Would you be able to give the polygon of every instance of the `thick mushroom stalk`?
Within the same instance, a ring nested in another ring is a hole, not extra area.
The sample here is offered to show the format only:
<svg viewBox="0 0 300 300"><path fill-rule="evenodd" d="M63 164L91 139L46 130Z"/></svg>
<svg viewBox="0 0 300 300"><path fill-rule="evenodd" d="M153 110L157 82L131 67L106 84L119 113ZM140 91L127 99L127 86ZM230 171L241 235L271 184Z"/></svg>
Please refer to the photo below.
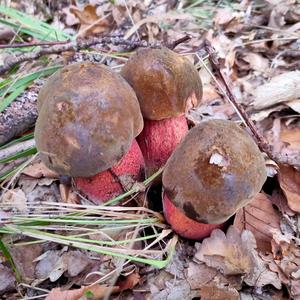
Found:
<svg viewBox="0 0 300 300"><path fill-rule="evenodd" d="M138 50L129 60L123 68L121 74L133 88L136 92L144 119L144 130L138 138L138 142L145 158L147 172L147 176L151 175L166 162L171 153L188 131L188 126L184 115L187 110L193 107L197 106L202 96L202 84L198 72L190 61L186 58L166 48L158 49L147 48Z"/></svg>
<svg viewBox="0 0 300 300"><path fill-rule="evenodd" d="M92 201L96 204L101 204L129 190L136 181L141 181L144 179L145 165L144 159L140 149L138 143L134 140L128 153L113 167L105 171L99 173L94 176L88 178L82 177L75 178L75 182L78 189Z"/></svg>
<svg viewBox="0 0 300 300"><path fill-rule="evenodd" d="M261 189L267 175L263 157L257 146L248 134L233 122L222 120L212 120L204 122L190 130L186 136L170 157L163 172L164 206L167 219L171 220L168 201L186 217L197 222L207 224L221 224L230 218L239 209L247 204ZM175 223L170 222L171 226L177 226L183 221L179 218Z"/></svg>
<svg viewBox="0 0 300 300"><path fill-rule="evenodd" d="M42 89L38 98L39 114L35 130L35 137L38 150L44 163L51 169L62 175L89 177L108 169L117 164L129 150L133 140L141 131L143 127L143 120L137 98L135 93L126 81L119 75L102 65L89 62L71 64L52 75Z"/></svg>

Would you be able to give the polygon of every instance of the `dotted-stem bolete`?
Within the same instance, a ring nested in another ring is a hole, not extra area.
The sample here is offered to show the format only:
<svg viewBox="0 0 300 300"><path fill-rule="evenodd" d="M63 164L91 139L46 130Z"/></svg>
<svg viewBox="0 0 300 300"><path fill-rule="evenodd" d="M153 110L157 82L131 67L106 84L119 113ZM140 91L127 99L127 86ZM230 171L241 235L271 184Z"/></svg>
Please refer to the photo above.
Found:
<svg viewBox="0 0 300 300"><path fill-rule="evenodd" d="M139 50L133 55L124 66L121 72L122 76L126 79L136 92L144 119L144 129L137 139L145 159L148 176L153 174L158 168L164 165L176 146L188 131L188 126L184 115L187 110L198 105L202 95L202 84L198 72L191 62L186 58L166 48L156 49L147 48Z"/></svg>
<svg viewBox="0 0 300 300"><path fill-rule="evenodd" d="M167 162L163 175L163 201L165 218L176 232L186 238L199 239L208 236L213 229L220 226L245 205L260 191L266 179L267 174L263 157L257 146L249 134L233 122L222 120L209 120L201 123L189 131L189 132L175 150Z"/></svg>

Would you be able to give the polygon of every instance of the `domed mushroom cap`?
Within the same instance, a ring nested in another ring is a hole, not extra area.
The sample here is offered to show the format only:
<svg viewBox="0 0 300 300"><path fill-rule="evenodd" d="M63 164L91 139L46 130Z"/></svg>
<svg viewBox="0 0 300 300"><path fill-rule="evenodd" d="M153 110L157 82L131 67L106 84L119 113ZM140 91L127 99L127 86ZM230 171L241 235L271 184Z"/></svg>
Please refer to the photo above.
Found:
<svg viewBox="0 0 300 300"><path fill-rule="evenodd" d="M191 62L186 58L166 48L159 49L145 48L137 51L124 66L121 72L122 76L126 79L136 92L144 118L152 120L158 120L178 116L183 114L190 108L197 106L202 96L202 84L198 72Z"/></svg>
<svg viewBox="0 0 300 300"><path fill-rule="evenodd" d="M143 120L136 95L130 86L123 78L106 67L95 63L86 62L70 65L60 70L51 76L40 92L38 99L39 107L39 114L35 130L36 145L41 154L41 158L48 167L60 174L64 175L88 177L105 170L116 164L128 151L133 139L140 133L143 127Z"/></svg>
<svg viewBox="0 0 300 300"><path fill-rule="evenodd" d="M263 157L257 146L249 135L233 122L222 120L212 120L204 122L190 130L189 132L170 157L163 173L163 183L164 191L173 204L183 212L188 217L202 223L215 224L219 224L224 222L240 208L244 206L261 190L262 186L266 179L266 170Z"/></svg>

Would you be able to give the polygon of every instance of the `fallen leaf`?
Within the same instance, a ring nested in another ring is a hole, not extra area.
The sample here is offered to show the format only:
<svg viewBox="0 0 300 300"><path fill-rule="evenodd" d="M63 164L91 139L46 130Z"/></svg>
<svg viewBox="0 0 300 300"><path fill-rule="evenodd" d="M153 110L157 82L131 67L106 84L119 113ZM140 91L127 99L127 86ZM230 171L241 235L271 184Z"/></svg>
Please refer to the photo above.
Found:
<svg viewBox="0 0 300 300"><path fill-rule="evenodd" d="M209 266L215 268L219 270L225 275L232 275L245 274L250 273L252 266L252 261L251 256L249 252L256 246L254 237L248 240L244 240L244 230L241 236L239 232L236 228L231 226L228 230L226 236L224 232L219 229L213 231L210 237L204 240L198 252L196 253L195 258L200 261L205 262Z"/></svg>
<svg viewBox="0 0 300 300"><path fill-rule="evenodd" d="M131 289L135 286L140 282L140 276L138 272L134 272L127 276L126 276L124 280L120 281L117 282L117 286L119 287L120 291L122 291L126 290Z"/></svg>
<svg viewBox="0 0 300 300"><path fill-rule="evenodd" d="M10 291L11 291L15 290L16 286L16 280L13 271L9 268L1 264L0 265L0 296Z"/></svg>
<svg viewBox="0 0 300 300"><path fill-rule="evenodd" d="M75 204L79 204L80 202L80 200L78 196L70 187L63 184L60 184L59 187L59 189L61 197L61 202Z"/></svg>
<svg viewBox="0 0 300 300"><path fill-rule="evenodd" d="M40 162L33 163L33 164L23 169L22 174L28 175L28 176L36 178L48 177L49 178L58 178L58 174L46 167L44 163L40 161Z"/></svg>
<svg viewBox="0 0 300 300"><path fill-rule="evenodd" d="M212 300L210 299L217 300L239 300L239 294L237 290L233 288L226 286L221 285L221 284L214 283L212 284L206 285L201 288L200 292L201 300Z"/></svg>
<svg viewBox="0 0 300 300"><path fill-rule="evenodd" d="M250 52L246 52L248 53L243 54L243 60L247 62L249 64L250 68L256 71L262 72L262 73L266 71L269 67L269 60L265 58L261 55L256 53Z"/></svg>
<svg viewBox="0 0 300 300"><path fill-rule="evenodd" d="M285 165L280 165L279 174L278 179L279 177L279 183L282 190L287 199L288 205L291 209L299 213L300 213L300 172L291 166Z"/></svg>
<svg viewBox="0 0 300 300"><path fill-rule="evenodd" d="M80 28L78 34L78 36L82 37L86 37L91 35L95 35L103 32L107 30L109 25L109 24L106 18L107 15L102 17L99 17L96 12L96 7L89 4L85 6L83 10L81 10L75 6L70 7L70 12L72 13L79 19L80 23Z"/></svg>
<svg viewBox="0 0 300 300"><path fill-rule="evenodd" d="M223 285L229 286L238 290L242 289L241 288L242 282L242 277L238 275L236 276L225 276L216 269L208 266L204 263L190 262L188 268L186 269L185 276L190 285L191 289L198 290L204 286L213 282L217 282Z"/></svg>
<svg viewBox="0 0 300 300"><path fill-rule="evenodd" d="M40 244L31 244L33 245L29 245L14 247L9 247L9 250L13 259L17 269L20 274L23 281L27 283L31 283L32 281L36 279L35 270L36 264L35 259L42 254L42 245Z"/></svg>
<svg viewBox="0 0 300 300"><path fill-rule="evenodd" d="M111 293L117 293L128 289L132 289L135 285L139 283L140 278L139 273L135 272L128 276L123 280L119 282L117 286L110 287L105 285L95 284L88 286L84 286L79 289L67 290L63 291L59 288L53 288L45 300L55 300L59 299L72 300L78 300L85 296L88 300L97 300L101 299Z"/></svg>
<svg viewBox="0 0 300 300"><path fill-rule="evenodd" d="M39 261L36 267L36 273L38 278L43 280L49 278L51 282L55 282L57 280L66 272L69 277L74 277L86 270L93 264L93 260L89 259L87 255L82 252L78 250L64 252L62 251L52 250L44 253L39 259Z"/></svg>
<svg viewBox="0 0 300 300"><path fill-rule="evenodd" d="M169 13L160 14L153 16L149 16L145 18L144 18L138 22L128 30L129 31L125 34L124 39L128 39L131 36L143 25L149 23L154 23L158 24L162 22L162 21L171 20L193 20L193 17L189 14L180 13L168 12Z"/></svg>
<svg viewBox="0 0 300 300"><path fill-rule="evenodd" d="M254 100L252 104L256 110L267 108L271 106L283 103L288 104L289 101L295 100L300 98L300 71L292 71L273 77L270 82L260 86L254 90L253 95Z"/></svg>
<svg viewBox="0 0 300 300"><path fill-rule="evenodd" d="M251 231L255 237L257 245L257 248L261 251L271 252L271 242L273 235L273 229L279 229L280 225L280 217L277 211L273 208L272 203L265 194L259 193L248 205L238 211L235 217L234 222L234 226L241 231L246 229Z"/></svg>
<svg viewBox="0 0 300 300"><path fill-rule="evenodd" d="M67 290L61 290L60 288L56 288L52 289L46 298L46 300L56 300L60 299L67 300L77 300L81 299L81 297L87 296L87 297L83 299L96 300L97 300L101 299L109 293L114 293L119 292L119 288L117 287L112 287L112 288L105 285L101 285L97 284L96 285L86 286L79 289Z"/></svg>
<svg viewBox="0 0 300 300"><path fill-rule="evenodd" d="M3 194L1 198L1 202L4 206L4 210L11 210L15 212L24 213L26 213L28 209L27 204L27 199L25 193L19 188L15 188L17 189L12 189L8 190Z"/></svg>
<svg viewBox="0 0 300 300"><path fill-rule="evenodd" d="M281 283L276 273L270 271L267 267L267 263L260 258L256 250L256 243L254 235L249 230L245 230L240 233L235 227L230 226L226 235L219 229L214 230L209 238L205 239L197 253L195 254L195 258L199 261L205 262L209 266L218 269L225 275L237 275L239 274L244 275L244 279L245 283L251 286L261 287L265 285L271 284L277 288L281 288Z"/></svg>

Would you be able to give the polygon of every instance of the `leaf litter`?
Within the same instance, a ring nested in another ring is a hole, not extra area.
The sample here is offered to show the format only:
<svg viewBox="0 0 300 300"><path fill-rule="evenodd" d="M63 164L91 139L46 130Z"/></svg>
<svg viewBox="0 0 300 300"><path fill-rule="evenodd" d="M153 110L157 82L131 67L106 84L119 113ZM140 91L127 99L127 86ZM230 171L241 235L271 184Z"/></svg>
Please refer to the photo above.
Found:
<svg viewBox="0 0 300 300"><path fill-rule="evenodd" d="M116 293L128 289L131 296L155 299L177 299L197 297L204 299L300 299L299 252L300 219L299 214L299 171L293 163L278 165L263 190L248 206L238 212L226 233L216 229L204 242L194 244L180 239L177 244L170 262L163 270L137 263L135 273L118 276L123 279L123 288L120 281L113 285L109 284L119 260L107 255L60 245L52 241L34 245L30 239L17 235L14 241L3 239L10 249L12 242L22 246L13 246L11 252L25 281L35 283L30 288L18 290L28 295L39 296L59 284L63 288L53 288L46 299L77 299L81 297L89 299L100 299L110 293ZM189 42L178 46L177 51L189 57L198 67L204 83L203 104L188 114L193 125L210 118L237 119L232 108L224 99L211 77L200 65L194 54L199 48L205 36L212 42L223 62L223 72L230 78L233 92L271 145L295 162L299 156L299 59L300 9L298 1L266 1L259 6L253 1L245 1L210 5L209 1L180 1L176 6L162 1L114 1L92 1L72 1L72 5L55 4L52 9L43 3L45 10L38 11L28 0L21 4L12 0L12 6L29 14L34 13L38 19L45 20L51 15L54 23L66 31L82 38L112 34L119 34L150 41L161 40L174 40L188 33L192 37ZM37 161L22 170L12 188L4 189L1 193L1 221L6 222L14 213L42 214L36 207L45 202L44 210L49 213L54 211L53 207L46 207L49 202L64 203L73 207L79 203L89 204L88 199L83 199L72 188L59 183L58 178ZM114 46L105 46L100 49L96 47L97 55L82 52L63 55L63 60L67 62L96 59L110 66L118 67L123 62L105 55L123 50ZM0 294L14 294L16 283L7 259L0 254ZM115 234L105 232L108 241L119 241L128 238L128 230L108 228ZM103 241L103 234L90 232L90 237ZM66 233L63 229L52 224L48 229ZM78 229L67 225L65 229L76 234ZM165 240L161 239L159 244L161 248L165 247ZM220 157L214 157L213 163L219 163ZM0 37L0 42L6 41L7 37ZM133 244L140 248L145 247L139 243ZM5 27L11 38L10 27ZM44 292L33 289L39 286ZM54 60L61 60L55 56L50 57ZM101 283L97 284L92 283L100 279Z"/></svg>

